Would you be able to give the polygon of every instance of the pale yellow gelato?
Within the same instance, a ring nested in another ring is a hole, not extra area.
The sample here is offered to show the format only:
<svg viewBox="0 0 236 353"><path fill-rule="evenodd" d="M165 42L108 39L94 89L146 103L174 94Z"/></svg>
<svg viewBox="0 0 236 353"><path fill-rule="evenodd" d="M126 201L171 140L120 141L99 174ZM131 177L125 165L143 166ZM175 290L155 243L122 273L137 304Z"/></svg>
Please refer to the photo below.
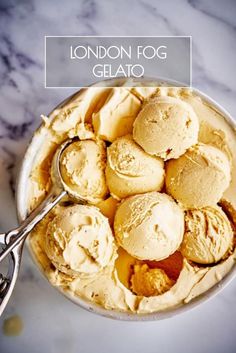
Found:
<svg viewBox="0 0 236 353"><path fill-rule="evenodd" d="M176 251L168 257L162 260L158 261L146 261L146 262L150 268L159 268L163 270L168 276L169 277L175 281L177 280L183 267L183 257L180 251Z"/></svg>
<svg viewBox="0 0 236 353"><path fill-rule="evenodd" d="M179 251L177 251L164 260L158 261L145 261L139 260L128 253L120 246L117 252L118 256L115 262L115 266L119 280L126 288L130 289L135 293L140 296L160 295L170 288L177 280L183 267L183 257Z"/></svg>
<svg viewBox="0 0 236 353"><path fill-rule="evenodd" d="M119 87L113 89L106 101L99 111L93 114L93 125L96 135L102 139L108 141L112 142L118 137L131 133L133 128L133 123L141 107L141 101L133 94L128 89Z"/></svg>
<svg viewBox="0 0 236 353"><path fill-rule="evenodd" d="M45 249L47 255L57 269L69 275L73 276L94 274L102 269L113 262L116 256L116 247L111 229L108 222L107 218L102 215L96 207L92 206L78 205L73 205L65 208L49 222L47 229Z"/></svg>
<svg viewBox="0 0 236 353"><path fill-rule="evenodd" d="M61 175L64 181L71 191L71 193L86 199L92 203L96 203L104 198L108 192L105 179L106 151L103 142L97 142L90 140L80 141L72 142L62 153L60 164Z"/></svg>
<svg viewBox="0 0 236 353"><path fill-rule="evenodd" d="M203 264L209 264L218 262L232 246L233 238L233 230L227 217L220 207L216 206L212 207L208 207L197 209L187 210L185 216L185 232L183 241L181 247L181 253L188 259Z"/></svg>
<svg viewBox="0 0 236 353"><path fill-rule="evenodd" d="M199 124L197 116L191 106L182 100L171 97L154 97L145 104L134 122L133 135L134 139L147 153L164 158L165 160L173 158L177 158L181 155L191 146L197 143Z"/></svg>
<svg viewBox="0 0 236 353"><path fill-rule="evenodd" d="M111 311L145 314L170 310L184 305L221 281L235 265L236 259L235 239L232 243L232 231L228 219L236 230L236 136L234 128L215 107L190 89L156 86L146 87L135 80L129 88L127 82L118 88L93 87L80 91L47 116L43 116L43 124L36 133L31 152L35 151L32 170L26 184L28 213L34 209L50 190L52 183L50 174L51 164L55 151L65 139L77 137L82 141L78 148L73 145L64 152L63 175L69 186L84 194L88 201L88 206L78 205L76 199L63 199L31 233L29 243L37 261L51 283L75 301L85 302L93 308L98 305ZM161 182L163 167L160 156L165 159L174 158L166 163L166 185L159 191L145 192L144 188ZM140 140L135 142L126 134L136 133L138 129L133 127L138 121L137 115L142 117L139 132ZM111 168L112 178L105 178L104 168ZM168 192L178 200L179 204L163 192ZM216 204L220 199L225 215ZM135 195L123 199L134 189ZM109 152L106 162L106 148ZM184 228L184 209L186 213ZM123 193L118 196L119 190Z"/></svg>
<svg viewBox="0 0 236 353"><path fill-rule="evenodd" d="M202 207L216 204L222 197L224 192L230 184L231 175L230 164L226 155L219 149L209 145L203 144L197 144L189 149L187 152L178 159L169 161L166 166L166 189L168 193L186 207L191 208Z"/></svg>
<svg viewBox="0 0 236 353"><path fill-rule="evenodd" d="M168 277L164 270L157 268L149 268L147 264L134 265L134 273L131 277L131 288L134 293L138 295L147 297L159 295L164 293L170 289L174 283L174 281Z"/></svg>
<svg viewBox="0 0 236 353"><path fill-rule="evenodd" d="M149 81L148 85L145 81L145 83L139 82L138 86L136 81L132 82L132 80L127 80L122 86L122 87L126 87L128 89L143 102L144 101L152 97L158 90L158 88L155 82L151 81Z"/></svg>
<svg viewBox="0 0 236 353"><path fill-rule="evenodd" d="M133 273L133 269L135 264L139 264L142 262L141 261L135 258L128 253L121 247L119 247L117 252L118 256L115 262L115 268L117 272L118 277L120 281L126 288L130 289L130 280Z"/></svg>
<svg viewBox="0 0 236 353"><path fill-rule="evenodd" d="M107 156L106 179L109 190L113 196L119 199L139 193L143 193L151 191L160 191L164 183L164 162L160 158L151 156L144 152L141 147L134 142L131 135L126 135L114 141L107 150Z"/></svg>
<svg viewBox="0 0 236 353"><path fill-rule="evenodd" d="M131 88L131 92L135 94L141 101L144 101L150 98L157 92L158 89L155 85L154 87L150 86L144 87L146 86L138 86L140 87L135 87Z"/></svg>
<svg viewBox="0 0 236 353"><path fill-rule="evenodd" d="M110 197L105 200L103 200L97 204L96 203L96 207L98 207L102 214L108 218L111 225L113 225L115 215L118 203L119 203L119 201L110 196Z"/></svg>
<svg viewBox="0 0 236 353"><path fill-rule="evenodd" d="M180 245L183 237L184 229L184 215L181 209L170 196L163 193L153 192L132 196L124 200L119 206L116 213L114 223L114 229L116 240L128 253L137 258L143 260L160 260L166 258L176 250Z"/></svg>
<svg viewBox="0 0 236 353"><path fill-rule="evenodd" d="M50 115L54 118L50 121L47 121L47 119L43 118L46 125L48 125L54 136L56 140L60 141L70 137L78 136L81 139L86 138L90 138L95 135L91 129L90 130L92 119L92 114L99 109L103 105L111 91L111 89L104 87L95 87L91 90L83 90L73 96L71 100L65 104L54 110Z"/></svg>

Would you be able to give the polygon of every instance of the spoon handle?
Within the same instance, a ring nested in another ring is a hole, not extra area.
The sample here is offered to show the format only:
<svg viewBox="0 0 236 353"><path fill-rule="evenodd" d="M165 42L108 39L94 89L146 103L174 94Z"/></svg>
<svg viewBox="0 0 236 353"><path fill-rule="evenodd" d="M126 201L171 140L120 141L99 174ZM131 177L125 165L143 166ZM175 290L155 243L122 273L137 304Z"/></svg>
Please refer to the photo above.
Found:
<svg viewBox="0 0 236 353"><path fill-rule="evenodd" d="M8 262L9 260L8 272L6 276L3 276L0 272L0 317L3 312L10 298L14 288L18 275L20 266L23 243L21 243L21 244L14 248L12 252L10 253ZM5 234L0 234L0 241L1 243L4 238Z"/></svg>
<svg viewBox="0 0 236 353"><path fill-rule="evenodd" d="M5 243L6 245L0 254L0 264L6 256L18 245L22 242L36 225L38 223L39 223L50 210L66 195L66 191L62 190L58 191L58 189L52 188L51 192L48 195L42 203L34 209L34 210L25 220L19 227L5 234Z"/></svg>

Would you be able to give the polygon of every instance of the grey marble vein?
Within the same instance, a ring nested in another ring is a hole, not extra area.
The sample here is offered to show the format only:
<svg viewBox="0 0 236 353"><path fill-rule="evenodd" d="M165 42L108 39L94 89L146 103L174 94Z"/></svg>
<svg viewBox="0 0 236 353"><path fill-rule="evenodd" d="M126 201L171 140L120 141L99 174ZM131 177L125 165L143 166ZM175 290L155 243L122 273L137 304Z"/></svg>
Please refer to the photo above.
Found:
<svg viewBox="0 0 236 353"><path fill-rule="evenodd" d="M46 114L63 99L75 91L70 89L48 90L44 88L44 35L191 35L193 42L193 85L212 96L236 117L235 95L236 91L235 69L236 55L236 0L167 0L163 1L143 0L121 0L117 1L105 0L73 0L69 1L25 0L0 0L0 194L1 198L0 213L0 231L5 231L18 225L14 197L16 176L28 142L34 130L40 123L40 114ZM16 338L9 338L0 333L0 352L9 353L39 353L43 352L72 353L104 353L108 352L139 353L168 353L200 353L235 353L236 341L235 331L236 321L236 284L235 280L215 298L196 309L185 314L165 321L141 324L137 323L116 322L87 313L68 301L49 285L32 262L27 249L25 248L20 276L14 294L4 315L0 321L0 326L9 315L19 314L22 318L25 326L23 334Z"/></svg>
<svg viewBox="0 0 236 353"><path fill-rule="evenodd" d="M218 10L222 8L219 6L221 1L214 1L192 0L188 0L189 3L192 7L213 19L217 22L216 23L220 22L227 26L231 29L235 31L236 29L235 22L230 13L230 12L234 10L235 12L235 1L233 0L228 0L224 1L224 12Z"/></svg>

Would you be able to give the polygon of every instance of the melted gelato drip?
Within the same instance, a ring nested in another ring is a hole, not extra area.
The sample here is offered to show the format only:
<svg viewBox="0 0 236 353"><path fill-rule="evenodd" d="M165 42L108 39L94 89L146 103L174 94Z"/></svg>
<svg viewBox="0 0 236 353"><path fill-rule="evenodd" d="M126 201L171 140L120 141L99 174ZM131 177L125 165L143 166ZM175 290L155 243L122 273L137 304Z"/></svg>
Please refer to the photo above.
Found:
<svg viewBox="0 0 236 353"><path fill-rule="evenodd" d="M14 315L4 320L3 327L3 333L7 336L16 336L20 335L23 329L23 322L20 316L18 315Z"/></svg>

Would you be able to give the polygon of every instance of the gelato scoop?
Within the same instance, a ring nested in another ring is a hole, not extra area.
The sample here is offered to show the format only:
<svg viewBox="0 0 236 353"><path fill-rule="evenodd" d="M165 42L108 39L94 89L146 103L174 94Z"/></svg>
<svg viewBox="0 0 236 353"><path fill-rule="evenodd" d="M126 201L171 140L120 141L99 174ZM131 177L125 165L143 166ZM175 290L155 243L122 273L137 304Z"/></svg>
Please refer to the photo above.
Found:
<svg viewBox="0 0 236 353"><path fill-rule="evenodd" d="M199 144L192 147L183 155L179 159L168 161L166 168L166 189L169 194L185 206L189 208L197 208L216 204L221 198L224 192L229 185L231 177L230 176L230 163L225 154L221 151L213 146L203 144Z"/></svg>
<svg viewBox="0 0 236 353"><path fill-rule="evenodd" d="M127 135L117 139L112 144L107 150L107 157L106 178L108 187L112 195L119 199L139 193L143 193L151 191L160 191L164 182L164 164L163 160L157 157L151 156L144 152L141 147L134 142L131 135Z"/></svg>
<svg viewBox="0 0 236 353"><path fill-rule="evenodd" d="M187 103L179 99L171 97L154 97L147 102L139 113L134 123L133 134L134 139L147 153L164 158L165 160L173 158L177 158L181 155L191 146L197 143L199 127L198 119L192 107Z"/></svg>
<svg viewBox="0 0 236 353"><path fill-rule="evenodd" d="M133 123L141 107L141 101L133 94L129 90L124 88L117 87L112 90L105 103L98 112L93 114L93 125L96 135L102 139L108 141L113 142L116 138L127 134L132 132L133 127Z"/></svg>
<svg viewBox="0 0 236 353"><path fill-rule="evenodd" d="M77 141L70 144L62 153L60 165L62 178L72 192L72 194L77 194L88 200L92 203L95 203L102 200L107 193L107 189L104 172L106 163L106 154L103 142L97 142L90 140L84 140L82 141Z"/></svg>
<svg viewBox="0 0 236 353"><path fill-rule="evenodd" d="M147 264L139 264L134 266L134 273L131 277L131 288L134 293L141 296L146 296L146 297L159 295L162 294L170 289L174 283L174 281L168 277L164 270L157 268L149 268Z"/></svg>
<svg viewBox="0 0 236 353"><path fill-rule="evenodd" d="M185 232L183 241L181 247L182 254L188 259L201 264L209 264L217 262L223 257L232 245L233 237L233 231L230 223L227 217L220 207L215 206L213 207L207 207L199 209L194 209L186 211L185 218Z"/></svg>
<svg viewBox="0 0 236 353"><path fill-rule="evenodd" d="M75 205L63 209L48 225L47 229L45 249L47 255L57 269L71 276L86 275L96 273L103 268L113 262L116 256L116 248L113 235L107 218L103 216L97 208L93 206Z"/></svg>
<svg viewBox="0 0 236 353"><path fill-rule="evenodd" d="M180 245L183 237L184 229L184 216L183 212L173 199L164 193L152 192L149 193L132 196L123 201L118 208L115 216L114 225L115 236L119 244L131 255L141 260L160 260L167 257L174 252Z"/></svg>

